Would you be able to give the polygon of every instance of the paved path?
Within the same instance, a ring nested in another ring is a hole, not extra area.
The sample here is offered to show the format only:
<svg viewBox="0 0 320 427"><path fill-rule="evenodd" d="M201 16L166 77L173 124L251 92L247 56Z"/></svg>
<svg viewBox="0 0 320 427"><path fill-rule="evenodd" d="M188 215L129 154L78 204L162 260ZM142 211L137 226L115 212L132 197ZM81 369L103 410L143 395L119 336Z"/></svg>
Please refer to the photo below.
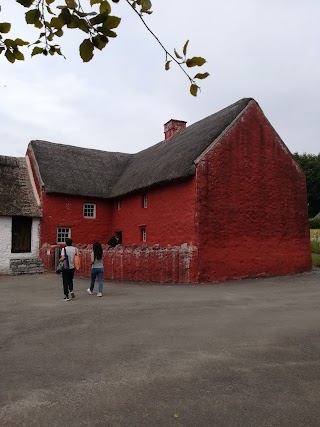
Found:
<svg viewBox="0 0 320 427"><path fill-rule="evenodd" d="M106 283L104 298L86 295L87 280L76 278L76 299L69 302L63 301L61 278L51 274L32 276L0 277L0 346L0 426L5 427L53 427L107 427L235 426L254 427L268 426L295 427L320 425L320 272L308 274L210 285L155 285L122 283Z"/></svg>

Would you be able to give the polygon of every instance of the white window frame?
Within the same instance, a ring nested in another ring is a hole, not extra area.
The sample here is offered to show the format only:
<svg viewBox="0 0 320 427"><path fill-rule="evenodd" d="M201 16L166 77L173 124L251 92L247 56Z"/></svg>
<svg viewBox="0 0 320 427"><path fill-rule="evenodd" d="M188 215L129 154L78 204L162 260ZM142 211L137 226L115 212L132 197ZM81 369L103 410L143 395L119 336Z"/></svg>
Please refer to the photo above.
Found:
<svg viewBox="0 0 320 427"><path fill-rule="evenodd" d="M71 238L71 228L69 227L57 227L57 236L56 238L57 244L65 244L66 237L67 238Z"/></svg>
<svg viewBox="0 0 320 427"><path fill-rule="evenodd" d="M86 218L92 219L96 218L96 204L90 203L84 203L83 208L83 217ZM88 213L92 213L92 215L88 215Z"/></svg>
<svg viewBox="0 0 320 427"><path fill-rule="evenodd" d="M147 232L145 227L142 227L140 228L141 232L141 238L142 242L146 242L147 240Z"/></svg>
<svg viewBox="0 0 320 427"><path fill-rule="evenodd" d="M147 208L148 202L147 195L145 195L147 194L143 195L143 208Z"/></svg>

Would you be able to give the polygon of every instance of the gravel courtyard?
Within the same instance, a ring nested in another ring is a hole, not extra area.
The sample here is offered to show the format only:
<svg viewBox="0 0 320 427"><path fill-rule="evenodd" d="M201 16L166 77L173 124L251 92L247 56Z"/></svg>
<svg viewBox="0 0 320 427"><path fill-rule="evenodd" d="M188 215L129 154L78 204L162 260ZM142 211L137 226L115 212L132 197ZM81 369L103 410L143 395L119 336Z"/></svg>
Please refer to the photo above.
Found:
<svg viewBox="0 0 320 427"><path fill-rule="evenodd" d="M88 279L75 279L76 298L68 302L63 301L61 277L51 274L20 276L0 276L1 361L0 366L0 426L5 427L52 427L105 427L236 426L253 427L270 426L320 426L320 270L300 275L203 285L173 285L105 282L103 298L87 295Z"/></svg>

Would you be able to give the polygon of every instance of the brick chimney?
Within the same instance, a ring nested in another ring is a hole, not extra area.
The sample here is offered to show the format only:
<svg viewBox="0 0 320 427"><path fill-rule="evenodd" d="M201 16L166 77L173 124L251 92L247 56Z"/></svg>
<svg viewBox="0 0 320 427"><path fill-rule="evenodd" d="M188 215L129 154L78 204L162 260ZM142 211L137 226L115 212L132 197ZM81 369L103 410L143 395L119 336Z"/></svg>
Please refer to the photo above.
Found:
<svg viewBox="0 0 320 427"><path fill-rule="evenodd" d="M164 128L165 140L169 139L170 138L177 132L182 129L186 128L186 123L188 122L177 120L171 119L171 120L164 124Z"/></svg>

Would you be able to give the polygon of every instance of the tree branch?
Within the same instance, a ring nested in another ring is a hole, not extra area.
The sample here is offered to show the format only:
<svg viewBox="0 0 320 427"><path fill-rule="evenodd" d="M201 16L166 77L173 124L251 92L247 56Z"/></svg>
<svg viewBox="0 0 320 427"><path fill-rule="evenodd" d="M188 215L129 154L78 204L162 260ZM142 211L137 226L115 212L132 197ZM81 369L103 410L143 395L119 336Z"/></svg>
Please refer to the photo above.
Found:
<svg viewBox="0 0 320 427"><path fill-rule="evenodd" d="M151 34L162 48L166 55L166 59L169 56L181 69L188 78L192 85L196 83L194 81L181 65L183 64L179 62L164 46L159 39L153 32L148 25L147 25L142 16L132 5L129 0L126 0L127 3L131 8L138 16L146 28Z"/></svg>

